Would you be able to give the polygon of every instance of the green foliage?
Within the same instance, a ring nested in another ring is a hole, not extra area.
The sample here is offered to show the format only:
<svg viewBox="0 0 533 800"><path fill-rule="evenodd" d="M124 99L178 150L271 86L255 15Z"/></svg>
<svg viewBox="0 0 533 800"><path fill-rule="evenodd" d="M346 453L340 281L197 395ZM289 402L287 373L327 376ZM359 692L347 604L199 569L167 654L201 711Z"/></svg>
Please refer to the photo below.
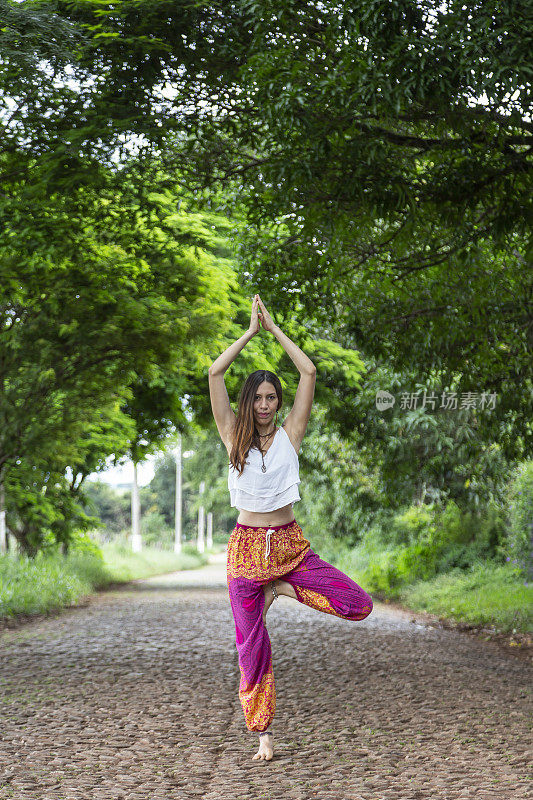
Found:
<svg viewBox="0 0 533 800"><path fill-rule="evenodd" d="M529 299L531 292L531 162L527 54L532 38L518 33L529 16L526 2L514 3L503 11L488 3L468 8L431 2L407 6L383 1L358 4L335 3L298 8L285 4L246 4L242 16L230 15L215 28L228 36L215 58L204 57L201 98L216 94L215 107L238 97L238 112L206 117L201 107L180 122L191 133L176 145L199 183L224 182L245 206L249 223L242 233L239 250L244 285L259 290L266 302L276 302L285 319L301 313L341 336L346 346L360 344L366 353L401 370L415 369L419 383L440 371L438 392L455 382L454 390L481 403L490 393L496 396L496 408L479 413L474 425L485 444L496 442L509 460L523 457L532 451L533 386L530 353ZM234 68L236 33L242 23L250 33L237 75ZM195 40L194 61L206 43Z"/></svg>
<svg viewBox="0 0 533 800"><path fill-rule="evenodd" d="M20 158L18 171L13 172L14 158L6 158L5 192L0 203L0 212L11 220L0 236L0 344L2 392L0 396L0 482L4 483L8 528L28 554L35 554L49 534L66 545L75 528L93 526L98 520L86 516L79 504L85 502L81 485L88 474L103 468L110 452L118 459L127 453L138 460L184 423L183 398L189 393L191 409L199 395L192 392L193 377L204 376L220 330L219 317L230 310L229 293L235 285L223 233L228 227L227 219L196 212L192 198L158 171L148 183L140 165L132 161L117 170L99 171L99 185L50 194L42 175L43 163L37 158ZM64 477L69 468L73 478Z"/></svg>
<svg viewBox="0 0 533 800"><path fill-rule="evenodd" d="M324 518L331 521L336 535L347 537L352 544L358 540L357 531L367 524L360 517L361 513L375 516L380 508L385 512L396 511L411 504L433 504L444 507L449 499L463 509L478 513L485 506L502 504L507 466L500 447L485 442L478 432L478 417L468 409L452 412L401 408L398 401L392 409L382 411L376 408L376 392L385 387L399 399L403 386L409 382L409 374L402 376L383 366L378 368L370 362L363 385L330 381L329 375L319 374L317 381L326 382L333 398L322 392L323 402L316 399L300 455L304 490L307 485L319 514L324 505Z"/></svg>
<svg viewBox="0 0 533 800"><path fill-rule="evenodd" d="M79 27L56 12L58 4L54 2L18 2L14 0L0 0L0 78L2 114L0 118L0 148L12 152L20 148L36 152L56 148L56 156L66 163L70 147L57 136L58 128L72 141L83 142L91 130L83 125L61 125L67 107L77 108L79 100L71 79L79 74L76 64L78 50L85 38Z"/></svg>
<svg viewBox="0 0 533 800"><path fill-rule="evenodd" d="M389 367L370 362L367 379L348 408L357 425L359 435L353 445L359 457L379 472L384 503L396 508L415 502L445 504L448 499L454 500L461 508L476 510L490 504L503 502L503 489L508 469L500 442L487 441L482 419L484 413L468 407L452 409L439 408L441 392L456 391L458 385L444 383L444 376L437 370L431 372L426 385L412 369L399 373ZM395 399L394 407L384 410L376 408L376 392L386 389ZM434 409L430 402L423 406L424 394L431 395L432 389L437 398ZM411 391L417 399L410 404ZM401 401L405 397L407 401L404 408Z"/></svg>
<svg viewBox="0 0 533 800"><path fill-rule="evenodd" d="M164 549L170 549L174 540L174 530L167 525L165 517L157 511L149 511L142 516L141 523L141 533L143 540L143 544L149 547L153 546Z"/></svg>
<svg viewBox="0 0 533 800"><path fill-rule="evenodd" d="M49 189L91 183L133 133L143 156L156 146L164 164L201 189L223 183L231 192L221 204L245 209L250 226L240 251L243 286L260 290L265 300L276 298L286 318L299 310L365 342L366 350L401 367L416 365L420 373L436 366L460 375L461 390L498 392L499 409L479 420L486 440L497 441L511 459L531 450L533 397L529 354L528 299L531 288L531 161L528 87L530 83L528 5L523 0L503 7L488 3L469 7L430 0L419 6L373 0L362 4L322 3L319 8L283 2L238 5L140 0L134 4L87 0L52 6L27 0L23 7L34 12L26 49L41 89L37 108L24 75L16 73L22 47L8 48L8 94L22 111L9 131L20 150L46 154L40 179ZM59 69L70 59L78 92L65 81L47 82L46 58ZM46 30L71 32L60 58L46 42ZM21 4L6 4L10 14L8 43L22 25ZM511 431L498 431L501 420L511 421ZM524 391L511 391L520 375ZM42 106L57 113L38 116ZM160 89L172 85L172 98Z"/></svg>
<svg viewBox="0 0 533 800"><path fill-rule="evenodd" d="M501 561L501 546L505 539L506 533L505 513L502 508L491 505L484 509L482 514L467 511L462 513L454 502L449 502L437 519L437 541L440 546L440 552L437 559L436 570L440 574L456 568L466 569L485 560Z"/></svg>
<svg viewBox="0 0 533 800"><path fill-rule="evenodd" d="M462 512L454 502L450 500L443 509L435 506L411 506L369 527L362 540L355 549L353 559L358 568L363 570L362 581L370 589L398 598L400 588L420 580L430 580L438 574L457 569L467 570L479 563L493 559L497 562L505 531L504 513L499 508L491 507L484 509L483 513Z"/></svg>
<svg viewBox="0 0 533 800"><path fill-rule="evenodd" d="M432 542L434 538L436 529L432 507L420 505L421 506L411 506L402 513L397 514L393 517L388 538L392 545L403 545L428 544Z"/></svg>
<svg viewBox="0 0 533 800"><path fill-rule="evenodd" d="M301 484L300 489L301 501L296 508L297 517L314 532L314 536L328 547L332 541L338 542L339 546L350 546L360 541L373 515L378 514L382 500L375 471L360 456L356 440L351 431L339 432L339 425L331 425L329 419L329 404L315 403L313 410L299 454ZM349 415L349 408L344 407L342 414ZM357 420L352 419L349 423L353 426Z"/></svg>
<svg viewBox="0 0 533 800"><path fill-rule="evenodd" d="M181 553L185 556L189 557L194 558L196 562L200 561L202 566L209 562L205 554L199 554L195 544L191 543L186 543L182 545L182 549Z"/></svg>
<svg viewBox="0 0 533 800"><path fill-rule="evenodd" d="M65 606L74 605L81 596L90 592L93 586L104 579L105 569L100 558L91 553L75 553L68 557L57 553L45 554L39 553L35 559L24 556L0 555L0 617L12 617L19 614L45 613Z"/></svg>
<svg viewBox="0 0 533 800"><path fill-rule="evenodd" d="M113 535L130 526L131 522L131 492L121 493L116 492L110 485L102 481L85 481L83 488L85 500L83 508L97 517L103 527L102 533L107 541Z"/></svg>
<svg viewBox="0 0 533 800"><path fill-rule="evenodd" d="M80 492L78 487L73 487L61 470L61 458L64 454L63 443L58 444L56 450L50 452L48 462L44 464L43 441L36 449L32 461L23 460L4 472L5 476L4 483L7 526L27 555L35 556L40 549L53 550L59 543L67 546L71 538L79 535L75 532L89 530L98 522L97 518L86 515L79 503Z"/></svg>
<svg viewBox="0 0 533 800"><path fill-rule="evenodd" d="M533 632L533 585L524 585L520 580L519 570L509 564L499 565L491 561L480 561L464 571L456 569L446 573L437 575L433 580L421 581L401 588L398 596L401 602L415 610L422 610L476 625L491 626L500 631L509 632Z"/></svg>
<svg viewBox="0 0 533 800"><path fill-rule="evenodd" d="M368 590L381 592L393 597L398 596L398 586L411 583L416 580L429 578L435 576L436 549L434 545L420 543L404 547L395 548L378 553L373 553L363 574L363 581Z"/></svg>
<svg viewBox="0 0 533 800"><path fill-rule="evenodd" d="M517 565L529 581L533 581L533 461L528 461L520 464L515 468L508 486L508 519L509 527L507 539L502 549L507 561Z"/></svg>
<svg viewBox="0 0 533 800"><path fill-rule="evenodd" d="M531 156L528 108L530 42L526 3L475 5L405 4L371 0L362 4L271 2L242 4L99 0L2 2L0 193L0 480L5 485L8 526L29 554L95 524L85 513L83 482L111 453L139 460L189 424L184 405L209 432L195 450L185 491L188 520L195 518L200 477L206 476L206 501L224 525L229 518L225 480L226 452L214 439L206 373L209 364L249 324L249 294L259 290L288 335L317 361L316 401L322 405L324 426L303 445L301 461L316 525L353 545L374 535L370 523L380 507L388 514L400 574L467 564L500 542L502 522L497 519L468 539L469 520L449 515L440 534L412 508L396 520L393 512L428 500L474 512L499 499L507 462L531 453L533 398L530 351L531 237ZM497 393L496 408L433 414L419 407L376 414L374 395L384 377L395 391ZM280 372L289 405L296 388L293 364L270 337L256 337L227 375L232 400L249 371L264 366ZM517 550L526 551L524 513L518 501L513 523ZM170 488L153 510L171 524ZM382 570L390 583L398 579L389 558Z"/></svg>
<svg viewBox="0 0 533 800"><path fill-rule="evenodd" d="M100 560L103 564L104 558L100 546L86 531L75 530L68 540L68 549L67 551L69 555L79 554L84 556L89 554L93 559Z"/></svg>
<svg viewBox="0 0 533 800"><path fill-rule="evenodd" d="M511 564L499 564L489 559L474 561L463 569L455 568L439 573L432 572L432 548L428 545L379 551L378 540L385 537L386 531L373 532L375 544L372 548L369 533L365 538L365 543L349 549L341 541L329 539L325 531L308 531L313 548L320 556L332 563L369 591L377 600L396 599L412 610L423 610L476 625L491 625L497 630L510 633L514 631L533 632L533 585L522 583L519 567ZM396 560L403 551L405 555L403 576L399 575ZM421 565L409 563L416 554L423 560ZM416 578L416 572L422 576L426 573L427 578Z"/></svg>
<svg viewBox="0 0 533 800"><path fill-rule="evenodd" d="M0 618L27 614L48 613L64 607L73 606L83 597L114 582L122 582L183 569L194 569L207 563L206 554L199 554L193 547L183 548L182 554L145 548L141 553L133 553L131 548L105 544L101 551L82 535L66 556L56 548L46 553L39 552L34 559L24 555L0 555Z"/></svg>

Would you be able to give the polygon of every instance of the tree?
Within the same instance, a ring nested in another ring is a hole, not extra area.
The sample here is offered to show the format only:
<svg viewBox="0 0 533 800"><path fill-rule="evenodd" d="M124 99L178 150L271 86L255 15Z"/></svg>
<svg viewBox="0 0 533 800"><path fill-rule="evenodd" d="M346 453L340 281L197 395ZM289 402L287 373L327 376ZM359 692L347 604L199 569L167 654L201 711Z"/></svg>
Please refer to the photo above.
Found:
<svg viewBox="0 0 533 800"><path fill-rule="evenodd" d="M46 183L38 181L43 164L34 158L30 184L15 176L0 205L10 223L0 234L0 478L11 491L6 498L9 525L22 547L33 553L49 531L66 544L73 526L84 521L71 511L86 476L103 465L107 455L142 457L185 421L183 405L191 374L207 367L212 338L217 334L219 314L229 310L228 287L235 282L226 259L209 251L210 241L221 254L220 239L212 214L208 221L190 209L191 198L156 192L157 183L144 185L134 164L100 174L101 185L49 195ZM63 523L44 496L60 484L65 490ZM36 508L33 529L28 515L30 507ZM73 474L70 483L63 478L68 466ZM228 225L226 218L218 219L218 228ZM28 469L36 470L28 481Z"/></svg>
<svg viewBox="0 0 533 800"><path fill-rule="evenodd" d="M337 334L347 346L365 347L367 355L388 360L396 370L415 364L423 378L438 369L450 379L461 372L461 390L498 392L497 426L513 427L515 435L504 444L509 459L523 458L532 448L533 385L531 367L533 331L531 262L533 258L531 168L533 124L529 118L532 36L527 2L440 3L435 0L363 0L359 3L302 4L299 0L241 3L97 2L87 0L58 6L63 17L83 31L79 64L86 73L100 76L92 114L92 125L140 135L159 148L164 164L177 166L192 187L225 187L234 194L234 205L245 208L250 225L239 251L244 289L253 285L288 318L297 308L326 326L335 318ZM485 436L498 436L499 428L491 424Z"/></svg>

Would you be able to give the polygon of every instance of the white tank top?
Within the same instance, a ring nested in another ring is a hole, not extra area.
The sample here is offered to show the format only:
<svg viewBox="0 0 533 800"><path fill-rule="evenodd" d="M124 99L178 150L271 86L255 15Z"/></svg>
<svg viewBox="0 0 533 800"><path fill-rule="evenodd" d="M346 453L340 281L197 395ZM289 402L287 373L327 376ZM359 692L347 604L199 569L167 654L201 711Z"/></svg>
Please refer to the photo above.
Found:
<svg viewBox="0 0 533 800"><path fill-rule="evenodd" d="M230 494L230 505L239 509L260 512L271 511L301 500L297 486L300 482L298 456L285 429L281 426L276 433L270 446L264 457L266 472L262 472L263 459L259 450L255 446L249 450L244 469L240 476L232 464L229 464L228 487Z"/></svg>

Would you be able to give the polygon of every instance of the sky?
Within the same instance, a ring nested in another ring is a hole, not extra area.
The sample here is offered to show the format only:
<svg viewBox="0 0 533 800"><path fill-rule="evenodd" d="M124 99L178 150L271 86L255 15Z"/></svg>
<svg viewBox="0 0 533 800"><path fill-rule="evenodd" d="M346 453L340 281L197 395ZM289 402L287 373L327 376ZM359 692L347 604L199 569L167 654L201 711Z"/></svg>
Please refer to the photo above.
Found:
<svg viewBox="0 0 533 800"><path fill-rule="evenodd" d="M110 465L114 456L110 456L106 462L111 466L105 471L97 473L91 473L86 480L93 482L99 481L114 486L127 483L132 483L133 479L133 462L127 460L124 465L114 467ZM138 477L138 485L142 487L147 485L152 479L154 475L154 464L159 454L148 456L146 460L138 465L137 473Z"/></svg>
<svg viewBox="0 0 533 800"><path fill-rule="evenodd" d="M124 464L117 466L112 466L113 454L107 458L108 469L99 473L95 472L90 474L87 478L88 481L106 483L114 487L125 484L131 484L133 480L133 462L128 459L124 459ZM150 483L155 473L155 461L167 452L174 452L171 444L167 450L162 450L148 456L143 462L138 464L137 473L139 486L143 487ZM195 451L191 451L182 450L182 459L187 459L193 455Z"/></svg>

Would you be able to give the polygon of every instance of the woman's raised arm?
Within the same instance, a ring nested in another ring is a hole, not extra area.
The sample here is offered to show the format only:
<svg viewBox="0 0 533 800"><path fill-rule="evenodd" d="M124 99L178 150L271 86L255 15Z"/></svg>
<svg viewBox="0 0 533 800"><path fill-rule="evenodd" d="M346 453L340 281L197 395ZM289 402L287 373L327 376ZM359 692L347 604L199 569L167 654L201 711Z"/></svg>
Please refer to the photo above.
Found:
<svg viewBox="0 0 533 800"><path fill-rule="evenodd" d="M208 370L210 397L213 414L219 433L226 447L236 420L236 416L231 408L229 399L223 375L239 353L253 336L259 331L259 323L257 310L258 296L253 299L250 325L249 329L236 341L227 348L213 363Z"/></svg>
<svg viewBox="0 0 533 800"><path fill-rule="evenodd" d="M306 354L275 324L260 298L259 303L261 311L261 322L264 329L272 333L282 346L300 372L300 379L295 396L293 407L285 419L283 426L287 432L296 451L298 454L310 417L314 395L316 379L316 366Z"/></svg>
<svg viewBox="0 0 533 800"><path fill-rule="evenodd" d="M269 313L259 297L259 303L261 311L261 322L265 330L273 334L280 343L291 359L301 374L310 374L312 375L316 373L316 367L309 357L288 337L282 332L279 326L275 325Z"/></svg>

